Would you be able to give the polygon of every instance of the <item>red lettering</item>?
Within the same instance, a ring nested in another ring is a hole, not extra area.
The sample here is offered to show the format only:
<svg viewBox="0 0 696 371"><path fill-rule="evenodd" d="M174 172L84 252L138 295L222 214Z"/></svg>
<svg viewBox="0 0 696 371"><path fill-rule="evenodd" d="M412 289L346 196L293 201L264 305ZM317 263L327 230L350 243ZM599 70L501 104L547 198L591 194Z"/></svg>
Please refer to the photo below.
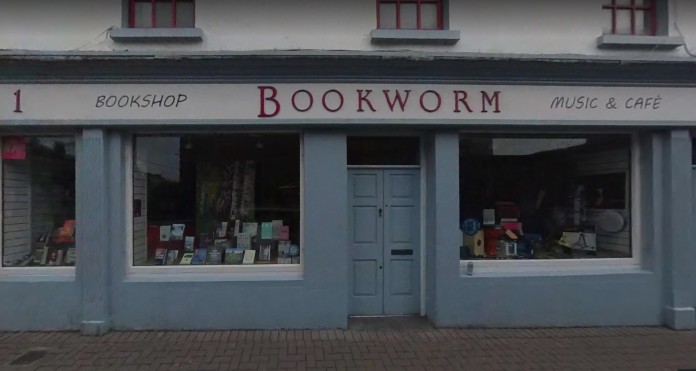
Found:
<svg viewBox="0 0 696 371"><path fill-rule="evenodd" d="M337 90L333 89L325 92L322 98L322 104L325 109L330 112L336 112L340 110L343 107L344 103L344 99L343 95ZM336 108L332 109L327 106L327 96L329 93L333 93L337 94L340 100L340 104Z"/></svg>
<svg viewBox="0 0 696 371"><path fill-rule="evenodd" d="M402 112L404 112L406 104L408 100L411 90L405 90L405 98L402 99L400 92L396 90L394 99L391 99L389 95L390 90L383 90L384 94L390 109L393 113L396 103L398 102Z"/></svg>
<svg viewBox="0 0 696 371"><path fill-rule="evenodd" d="M263 118L273 117L279 114L281 107L279 102L275 99L277 95L277 89L272 86L257 86L260 91L260 112L258 117ZM275 109L271 114L267 113L265 105L267 101L271 102L275 105ZM267 89L271 91L271 95L266 97L266 93Z"/></svg>
<svg viewBox="0 0 696 371"><path fill-rule="evenodd" d="M461 111L458 104L462 103L465 107L468 112L472 113L473 111L469 105L467 101L468 97L468 93L466 91L456 90L454 91L455 97L455 108L454 112L456 113L460 113Z"/></svg>
<svg viewBox="0 0 696 371"><path fill-rule="evenodd" d="M442 101L441 96L436 92L432 90L428 90L424 92L423 92L420 97L420 105L423 110L429 113L431 113L435 112L440 109ZM437 104L435 108L434 109L430 109L425 106L425 101L424 101L426 94L434 94L437 99Z"/></svg>
<svg viewBox="0 0 696 371"><path fill-rule="evenodd" d="M492 106L494 105L495 110L492 112L496 113L500 113L500 102L499 104L500 91L495 91L492 97L488 95L487 91L481 91L482 97L482 113L487 113L486 105Z"/></svg>
<svg viewBox="0 0 696 371"><path fill-rule="evenodd" d="M372 112L376 112L376 110L372 104L372 102L367 99L370 94L373 90L365 90L359 89L358 91L357 89L359 102L358 103L358 108L357 112L364 112L363 106L363 102L367 103ZM363 92L367 92L366 93L363 97Z"/></svg>
<svg viewBox="0 0 696 371"><path fill-rule="evenodd" d="M299 90L294 93L291 100L293 108L299 112L306 112L312 108L313 104L313 98L312 94L308 91L303 89L304 90ZM303 93L307 95L309 98L309 102L306 108L302 109L298 108L297 104L296 103L296 98L299 93Z"/></svg>

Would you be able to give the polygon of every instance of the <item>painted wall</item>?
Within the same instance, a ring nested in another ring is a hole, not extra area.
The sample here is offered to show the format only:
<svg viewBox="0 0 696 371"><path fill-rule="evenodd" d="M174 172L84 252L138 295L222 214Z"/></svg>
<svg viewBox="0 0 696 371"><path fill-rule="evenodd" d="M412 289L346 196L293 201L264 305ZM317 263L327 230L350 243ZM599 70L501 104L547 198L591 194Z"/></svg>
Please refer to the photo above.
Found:
<svg viewBox="0 0 696 371"><path fill-rule="evenodd" d="M596 39L608 26L607 11L600 9L605 0L569 1L540 0L534 1L483 0L473 1L449 1L449 29L461 31L461 40L455 46L375 45L370 42L370 31L376 27L375 0L312 0L302 1L262 0L241 3L218 0L198 0L196 11L196 26L201 28L205 35L202 43L116 43L107 36L109 27L122 27L122 6L120 0L68 0L49 2L38 0L25 0L5 4L0 15L0 49L18 49L52 51L139 51L152 50L197 52L271 50L340 50L369 51L406 49L433 52L543 54L614 55L649 59L687 55L682 47L674 51L604 51L596 48ZM678 35L676 24L696 50L696 2L688 0L670 0L670 35Z"/></svg>
<svg viewBox="0 0 696 371"><path fill-rule="evenodd" d="M599 271L592 269L573 269L484 272L479 272L481 265L474 264L473 276L461 275L458 266L454 270L449 264L438 268L437 292L447 292L453 303L437 301L436 324L446 326L513 327L538 326L605 326L628 325L658 325L663 323L661 267L653 264L665 247L660 234L650 227L655 225L650 214L644 211L643 219L651 234L658 233L655 245L650 238L641 247L653 253L644 255L643 267L617 268L606 271ZM454 243L458 229L438 231L450 236L438 238L451 243L435 245L439 259L453 260L458 258ZM454 152L458 145L456 140L447 141L442 139L435 155ZM449 155L447 166L458 168L457 159ZM653 157L652 149L648 146L644 151L649 158ZM656 161L651 173L660 172ZM650 162L645 161L643 166L652 166ZM449 173L456 174L456 170L452 169ZM640 178L646 182L650 178ZM442 146L451 146L449 150ZM450 208L446 206L440 212Z"/></svg>
<svg viewBox="0 0 696 371"><path fill-rule="evenodd" d="M345 327L347 322L347 188L345 135L318 131L308 131L303 136L303 164L304 194L302 215L304 220L303 255L304 272L300 278L268 275L261 278L242 278L234 274L138 274L126 272L126 249L129 244L124 233L113 235L110 259L111 274L110 305L105 317L110 317L112 327L118 329L216 329L309 328L328 328ZM110 209L117 219L114 230L124 230L126 216L116 210L124 210L125 190L121 184L118 190L113 190ZM112 170L109 177L121 177L121 156L111 156ZM114 145L122 140L119 134L112 134L108 140Z"/></svg>

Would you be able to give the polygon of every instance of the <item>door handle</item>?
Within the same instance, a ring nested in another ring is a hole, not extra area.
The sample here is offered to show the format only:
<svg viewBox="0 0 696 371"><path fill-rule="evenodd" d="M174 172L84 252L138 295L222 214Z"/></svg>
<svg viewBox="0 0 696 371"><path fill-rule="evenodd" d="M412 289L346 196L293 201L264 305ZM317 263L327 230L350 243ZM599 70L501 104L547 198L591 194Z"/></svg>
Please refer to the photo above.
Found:
<svg viewBox="0 0 696 371"><path fill-rule="evenodd" d="M379 208L378 211L378 215L381 219L383 213L383 209L381 208Z"/></svg>

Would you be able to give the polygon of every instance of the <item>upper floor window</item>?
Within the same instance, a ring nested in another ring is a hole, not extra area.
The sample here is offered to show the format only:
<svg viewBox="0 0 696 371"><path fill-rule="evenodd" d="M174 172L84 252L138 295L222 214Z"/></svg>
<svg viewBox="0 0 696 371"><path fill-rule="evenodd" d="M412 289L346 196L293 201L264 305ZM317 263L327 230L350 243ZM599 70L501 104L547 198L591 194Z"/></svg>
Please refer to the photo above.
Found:
<svg viewBox="0 0 696 371"><path fill-rule="evenodd" d="M632 35L646 35L653 36L657 34L657 0L610 0L609 4L603 5L603 9L607 11L610 16L610 28L607 32L611 34Z"/></svg>
<svg viewBox="0 0 696 371"><path fill-rule="evenodd" d="M443 0L377 0L378 24L378 29L405 29L428 30L439 30L443 29Z"/></svg>
<svg viewBox="0 0 696 371"><path fill-rule="evenodd" d="M132 28L194 28L195 11L194 0L130 0L129 13L130 11L129 26Z"/></svg>

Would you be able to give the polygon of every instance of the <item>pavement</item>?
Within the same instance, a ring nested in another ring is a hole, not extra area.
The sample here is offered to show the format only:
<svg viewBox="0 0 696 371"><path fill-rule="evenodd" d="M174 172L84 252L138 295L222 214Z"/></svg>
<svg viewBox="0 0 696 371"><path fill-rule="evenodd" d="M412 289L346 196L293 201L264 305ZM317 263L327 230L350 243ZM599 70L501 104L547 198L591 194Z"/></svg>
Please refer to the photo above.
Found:
<svg viewBox="0 0 696 371"><path fill-rule="evenodd" d="M348 329L330 330L225 331L112 331L101 337L90 337L71 332L0 333L0 370L294 370L594 370L696 370L696 331L677 331L656 327L493 329L432 328L427 322L419 320L405 320L351 319Z"/></svg>

